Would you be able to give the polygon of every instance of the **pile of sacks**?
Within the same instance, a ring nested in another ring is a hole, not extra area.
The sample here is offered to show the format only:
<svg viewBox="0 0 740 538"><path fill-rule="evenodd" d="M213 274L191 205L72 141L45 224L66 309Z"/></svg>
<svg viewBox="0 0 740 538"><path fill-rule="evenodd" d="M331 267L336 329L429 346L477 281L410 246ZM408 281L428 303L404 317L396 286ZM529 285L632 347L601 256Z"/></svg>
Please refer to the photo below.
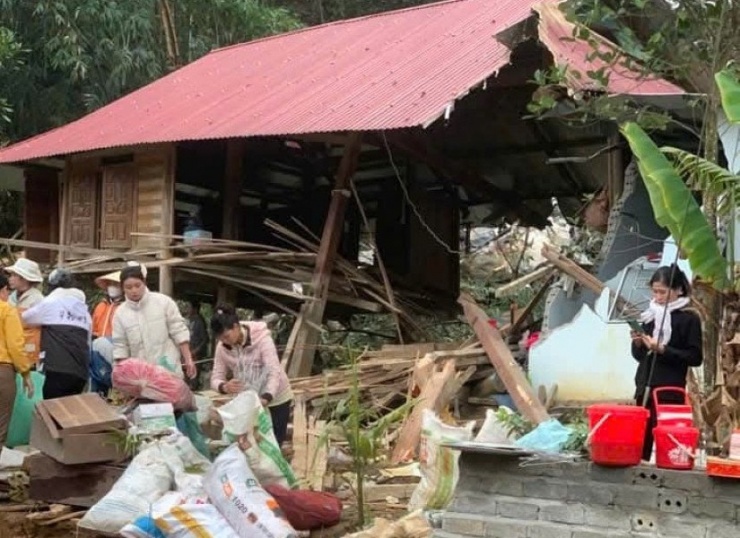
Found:
<svg viewBox="0 0 740 538"><path fill-rule="evenodd" d="M123 475L106 496L90 509L80 523L81 527L95 531L122 535L127 538L293 538L297 532L335 525L341 517L342 503L330 493L296 490L296 480L289 465L282 455L273 434L269 413L262 407L256 393L248 390L218 410L224 424L224 441L231 444L212 462L198 451L187 437L174 430L168 435L144 444Z"/></svg>

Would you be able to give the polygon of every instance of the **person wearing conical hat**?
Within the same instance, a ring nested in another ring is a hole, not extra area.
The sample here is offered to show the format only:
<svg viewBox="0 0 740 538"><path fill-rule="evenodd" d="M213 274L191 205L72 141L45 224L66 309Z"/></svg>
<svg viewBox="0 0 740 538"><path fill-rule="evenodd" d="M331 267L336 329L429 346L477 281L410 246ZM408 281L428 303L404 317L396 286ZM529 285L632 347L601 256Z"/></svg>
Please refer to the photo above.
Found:
<svg viewBox="0 0 740 538"><path fill-rule="evenodd" d="M26 258L20 258L11 266L5 268L5 272L9 275L9 286L12 291L8 299L8 304L17 308L18 312L21 314L41 302L44 297L39 287L44 280L38 263ZM40 350L41 330L37 327L29 327L24 322L24 350L29 362L33 367L38 362Z"/></svg>
<svg viewBox="0 0 740 538"><path fill-rule="evenodd" d="M92 330L93 338L97 338L104 337L108 338L112 337L113 317L116 310L124 299L120 284L120 271L116 271L99 277L95 281L96 285L105 292L105 297L99 302L95 306L92 313Z"/></svg>

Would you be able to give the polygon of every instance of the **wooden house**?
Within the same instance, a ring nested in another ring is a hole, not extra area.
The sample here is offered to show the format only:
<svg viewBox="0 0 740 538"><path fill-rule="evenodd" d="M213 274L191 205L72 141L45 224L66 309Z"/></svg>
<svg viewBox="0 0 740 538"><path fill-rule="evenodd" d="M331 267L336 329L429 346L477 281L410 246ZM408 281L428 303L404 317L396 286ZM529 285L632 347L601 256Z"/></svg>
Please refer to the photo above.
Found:
<svg viewBox="0 0 740 538"><path fill-rule="evenodd" d="M509 219L543 227L556 197L565 213L575 214L582 205L582 195L606 188L612 198L619 195L625 152L613 124L599 122L573 127L557 117L534 120L526 109L536 88L532 83L535 71L566 62L574 73L595 69L600 59L588 60L588 45L571 39L571 28L557 11L530 0L453 0L316 27L220 49L72 123L0 150L0 162L24 167L27 187L24 246L39 260L63 262L116 251L159 259L159 288L166 292L196 285L194 279L161 261L171 256L171 238L182 234L190 212L199 208L204 226L214 237L270 245L278 242L264 223L266 219L315 235L320 245L307 294L311 295L297 324L314 335L327 306L345 306L326 298L328 281L336 254L358 264L365 213L388 273L397 281L422 289L442 306L458 296L460 226ZM648 101L682 99L679 87L621 69L613 73L606 87L592 88L585 77L571 77L567 85L576 92L614 93ZM306 373L305 361L293 373ZM363 205L355 204L353 186Z"/></svg>

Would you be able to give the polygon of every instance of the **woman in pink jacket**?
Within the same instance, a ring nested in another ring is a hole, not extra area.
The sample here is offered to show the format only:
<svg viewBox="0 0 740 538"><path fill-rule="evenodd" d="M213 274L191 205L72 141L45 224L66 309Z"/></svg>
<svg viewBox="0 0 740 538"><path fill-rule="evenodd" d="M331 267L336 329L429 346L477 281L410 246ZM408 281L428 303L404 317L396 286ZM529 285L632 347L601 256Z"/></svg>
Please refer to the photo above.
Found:
<svg viewBox="0 0 740 538"><path fill-rule="evenodd" d="M214 339L218 341L214 356L214 364L211 376L211 388L223 394L236 394L245 390L251 389L257 392L263 405L269 409L272 419L274 433L279 444L285 440L293 395L287 375L281 365L269 330L264 322L240 322L234 308L228 305L218 305L212 317L210 324Z"/></svg>

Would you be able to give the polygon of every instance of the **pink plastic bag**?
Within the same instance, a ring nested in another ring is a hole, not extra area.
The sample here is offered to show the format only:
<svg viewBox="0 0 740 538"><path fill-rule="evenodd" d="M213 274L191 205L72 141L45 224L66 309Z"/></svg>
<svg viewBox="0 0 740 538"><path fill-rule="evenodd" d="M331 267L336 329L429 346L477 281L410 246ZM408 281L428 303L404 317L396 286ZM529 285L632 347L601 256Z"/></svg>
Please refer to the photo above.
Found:
<svg viewBox="0 0 740 538"><path fill-rule="evenodd" d="M128 396L162 402L172 403L175 410L192 411L196 409L195 399L190 389L184 381L163 367L151 364L139 359L132 358L117 362L113 369L112 376L113 387Z"/></svg>

